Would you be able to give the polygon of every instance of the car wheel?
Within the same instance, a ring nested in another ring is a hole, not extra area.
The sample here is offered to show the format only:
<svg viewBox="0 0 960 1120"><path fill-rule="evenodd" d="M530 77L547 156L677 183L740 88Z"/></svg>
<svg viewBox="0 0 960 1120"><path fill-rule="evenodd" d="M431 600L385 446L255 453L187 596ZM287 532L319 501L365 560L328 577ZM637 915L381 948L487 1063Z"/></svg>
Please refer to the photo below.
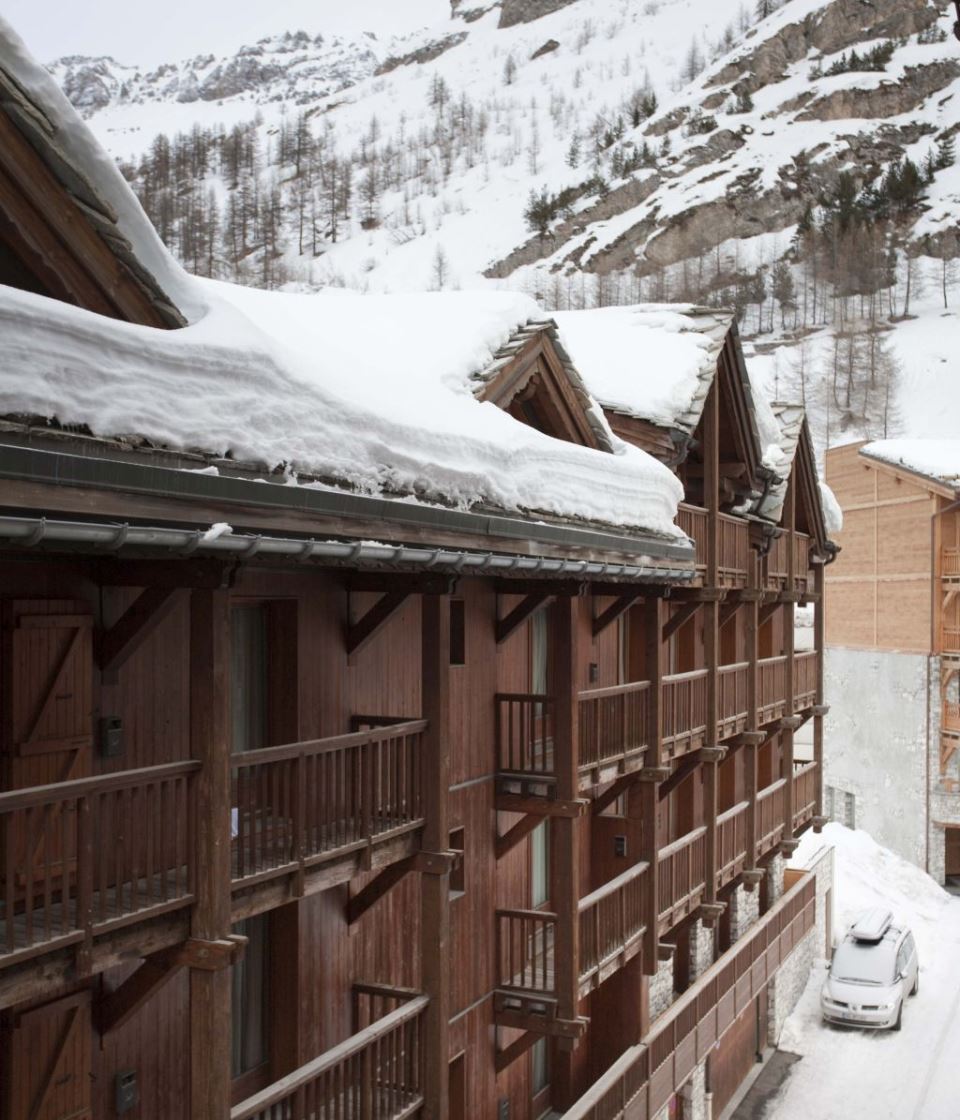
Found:
<svg viewBox="0 0 960 1120"><path fill-rule="evenodd" d="M892 1029L896 1031L900 1031L902 1026L902 1001L898 1008L897 1017Z"/></svg>
<svg viewBox="0 0 960 1120"><path fill-rule="evenodd" d="M919 970L916 975L913 987L910 994L914 996L918 993L919 987Z"/></svg>

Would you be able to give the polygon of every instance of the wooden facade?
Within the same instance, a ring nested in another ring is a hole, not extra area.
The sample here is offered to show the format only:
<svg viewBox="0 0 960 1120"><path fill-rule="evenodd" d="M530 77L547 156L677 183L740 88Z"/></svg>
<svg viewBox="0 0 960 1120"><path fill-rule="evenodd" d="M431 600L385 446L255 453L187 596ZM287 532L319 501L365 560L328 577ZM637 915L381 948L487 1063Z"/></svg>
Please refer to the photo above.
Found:
<svg viewBox="0 0 960 1120"><path fill-rule="evenodd" d="M779 524L734 512L765 485L736 338L729 339L693 439L636 428L636 442L673 459L690 501L678 517L694 548L559 525L435 514L414 526L403 504L369 500L339 514L274 504L280 489L242 478L184 480L168 453L147 446L129 454L83 433L40 431L9 417L0 448L0 711L0 1119L380 1120L500 1117L653 1115L718 1041L737 1063L739 1024L813 917L812 882L798 883L738 940L722 917L734 890L756 889L768 864L821 816L823 564L829 556L817 494L798 459ZM0 193L3 281L136 322L175 327L177 315L112 248L51 163L22 154L16 200ZM479 393L533 426L604 453L603 441L549 324L528 330ZM665 1016L653 1016L649 991L661 957L689 939L695 922L713 930L715 964L699 979L678 974L679 999ZM810 653L794 651L793 608L816 604L818 644ZM108 272L82 277L72 255L43 249L41 234L70 247L91 244L85 268L117 266L107 306ZM815 760L797 764L792 736L804 721L815 721ZM233 524L235 549L226 553L201 532L220 520ZM474 572L486 554L507 557L508 574ZM411 563L410 549L433 549L428 565ZM342 543L336 562L319 545ZM24 183L38 191L27 214Z"/></svg>

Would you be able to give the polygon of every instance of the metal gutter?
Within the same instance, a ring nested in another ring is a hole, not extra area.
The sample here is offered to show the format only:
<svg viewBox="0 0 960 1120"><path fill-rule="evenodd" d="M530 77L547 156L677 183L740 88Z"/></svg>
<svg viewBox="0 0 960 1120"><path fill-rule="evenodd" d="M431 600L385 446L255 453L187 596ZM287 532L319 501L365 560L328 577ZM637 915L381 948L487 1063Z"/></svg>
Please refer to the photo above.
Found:
<svg viewBox="0 0 960 1120"><path fill-rule="evenodd" d="M387 533L428 532L459 533L498 541L497 550L503 552L503 541L579 552L600 552L627 556L627 566L653 570L659 563L682 572L680 578L693 578L693 544L642 533L627 535L615 531L493 514L485 514L340 491L200 473L100 457L83 456L0 443L0 479L113 492L146 497L247 507L245 521L256 520L249 507L260 507L325 519L365 521ZM605 570L618 565L597 561ZM631 558L643 558L631 565Z"/></svg>
<svg viewBox="0 0 960 1120"><path fill-rule="evenodd" d="M205 530L102 522L76 522L26 517L0 517L0 540L26 551L52 546L56 549L91 551L104 555L141 550L163 550L181 557L196 555L219 555L243 562L255 557L289 559L298 563L345 564L350 566L397 567L416 570L451 571L458 574L513 575L635 581L679 582L691 579L693 573L684 568L671 569L649 564L624 564L477 552L440 548L433 549L357 541L320 541L312 539L233 533L217 535Z"/></svg>

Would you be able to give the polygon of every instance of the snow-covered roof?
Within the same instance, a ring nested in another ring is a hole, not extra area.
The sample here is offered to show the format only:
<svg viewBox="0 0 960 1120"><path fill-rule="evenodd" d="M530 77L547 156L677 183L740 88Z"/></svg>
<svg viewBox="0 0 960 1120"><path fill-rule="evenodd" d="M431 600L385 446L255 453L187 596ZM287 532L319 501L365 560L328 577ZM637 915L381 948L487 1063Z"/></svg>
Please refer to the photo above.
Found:
<svg viewBox="0 0 960 1120"><path fill-rule="evenodd" d="M85 215L107 240L115 254L151 294L156 303L191 320L204 313L188 276L170 255L118 169L114 160L102 149L47 71L32 58L23 42L0 15L0 107L12 117L57 178L82 207Z"/></svg>
<svg viewBox="0 0 960 1120"><path fill-rule="evenodd" d="M824 519L824 523L828 536L832 537L842 531L844 520L843 511L833 491L825 481L821 480L819 484L820 496Z"/></svg>
<svg viewBox="0 0 960 1120"><path fill-rule="evenodd" d="M761 516L776 523L781 520L794 461L801 437L806 410L800 405L781 402L768 404L762 394L754 388L754 403L764 449L763 464L776 472L777 482L770 486L757 504L756 512ZM771 418L775 427L770 427Z"/></svg>
<svg viewBox="0 0 960 1120"><path fill-rule="evenodd" d="M896 467L901 467L951 489L960 491L960 439L894 439L870 442L861 448L861 454Z"/></svg>
<svg viewBox="0 0 960 1120"><path fill-rule="evenodd" d="M17 35L0 19L0 69L34 111L79 191L109 216L133 260L184 315L186 326L167 332L108 318L29 292L0 286L0 414L39 416L87 426L96 436L142 436L155 443L284 468L292 482L300 472L317 484L465 508L475 507L649 531L673 539L682 536L673 524L682 490L674 475L653 458L615 438L578 380L575 386L608 453L554 439L514 419L495 405L477 400L476 391L518 333L544 314L528 297L497 291L371 297L335 288L308 295L257 291L190 277L166 250L119 171L42 68L32 60Z"/></svg>
<svg viewBox="0 0 960 1120"><path fill-rule="evenodd" d="M734 319L733 313L680 305L649 304L557 313L555 317L567 350L591 392L606 409L689 433L694 432L702 413L704 402L717 370L718 359Z"/></svg>

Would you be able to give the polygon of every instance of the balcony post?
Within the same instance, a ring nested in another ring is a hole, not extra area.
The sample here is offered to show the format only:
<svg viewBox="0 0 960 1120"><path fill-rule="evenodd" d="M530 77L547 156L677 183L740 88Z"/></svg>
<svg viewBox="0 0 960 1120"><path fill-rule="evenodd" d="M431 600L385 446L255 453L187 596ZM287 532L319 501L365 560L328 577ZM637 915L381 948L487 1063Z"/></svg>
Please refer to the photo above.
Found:
<svg viewBox="0 0 960 1120"><path fill-rule="evenodd" d="M190 602L190 741L192 757L203 764L196 776L193 828L194 850L190 853L195 899L191 917L191 936L211 942L231 936L231 799L229 663L230 632L228 591L222 590L193 590ZM231 1077L231 975L228 968L214 970L192 969L190 973L191 1120L228 1120L230 1109Z"/></svg>
<svg viewBox="0 0 960 1120"><path fill-rule="evenodd" d="M643 970L646 975L653 976L658 972L659 918L658 828L659 782L663 777L663 684L665 651L662 636L666 612L663 598L653 594L644 600L645 673L650 682L648 718L648 778L640 783L642 823L641 828L641 859L647 862L645 911L648 917L643 943Z"/></svg>
<svg viewBox="0 0 960 1120"><path fill-rule="evenodd" d="M704 639L704 653L707 670L707 723L705 744L710 761L704 763L706 887L704 901L709 905L716 904L717 810L717 757L719 709L718 700L720 647L719 636L719 601L714 598L703 605ZM709 539L706 583L708 588L717 589L719 582L721 521L719 515L719 386L716 379L705 402L704 421L704 471L705 503L708 513Z"/></svg>
<svg viewBox="0 0 960 1120"><path fill-rule="evenodd" d="M795 645L794 561L793 556L795 540L796 505L796 474L791 477L786 499L784 515L787 524L790 555L788 574L788 597L781 607L783 626L785 662L785 714L787 718L782 724L781 738L782 754L785 766L786 786L784 790L784 826L782 849L785 853L792 852L794 844L794 730L796 676Z"/></svg>
<svg viewBox="0 0 960 1120"><path fill-rule="evenodd" d="M552 820L550 898L556 915L555 950L557 1017L569 1023L579 1019L579 975L580 817L557 817ZM554 700L554 754L559 800L574 801L579 795L578 754L578 692L579 598L575 595L559 595L554 602L550 667L551 681L550 691ZM557 1068L554 1083L554 1107L565 1107L573 1103L575 1090L575 1073L572 1052L576 1045L575 1038L562 1038L558 1041Z"/></svg>
<svg viewBox="0 0 960 1120"><path fill-rule="evenodd" d="M422 785L425 822L422 841L424 852L445 853L449 847L450 702L449 601L447 595L425 594L421 596L421 658L422 718L428 722L422 738ZM439 869L421 875L421 980L423 992L430 1000L424 1014L424 1120L442 1120L448 1109L450 958L449 870L440 862Z"/></svg>
<svg viewBox="0 0 960 1120"><path fill-rule="evenodd" d="M746 655L748 663L748 715L747 730L755 734L759 729L759 616L762 560L758 552L754 552L750 565L750 590L752 594L742 608L746 613ZM757 862L757 839L758 748L751 735L749 736L745 748L745 794L748 804L746 827L747 851L745 869L749 874L745 878L755 885Z"/></svg>
<svg viewBox="0 0 960 1120"><path fill-rule="evenodd" d="M824 734L824 660L825 637L824 565L820 562L814 568L814 588L815 592L814 615L814 647L816 655L816 680L815 707L813 719L813 737L814 759L816 767L814 779L815 797L814 819L815 829L819 831L823 823L823 756Z"/></svg>

